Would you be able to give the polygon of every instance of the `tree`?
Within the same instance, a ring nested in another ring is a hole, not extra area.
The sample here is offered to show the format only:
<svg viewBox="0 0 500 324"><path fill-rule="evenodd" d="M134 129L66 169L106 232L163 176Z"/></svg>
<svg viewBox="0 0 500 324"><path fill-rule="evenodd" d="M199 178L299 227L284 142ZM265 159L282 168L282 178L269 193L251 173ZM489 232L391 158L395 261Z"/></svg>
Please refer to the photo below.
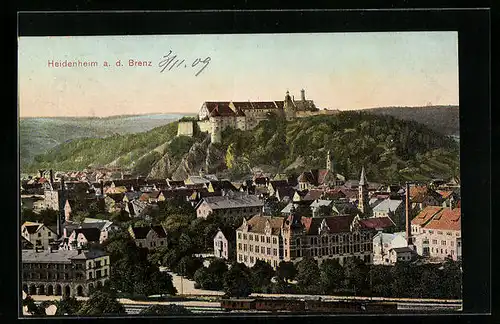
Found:
<svg viewBox="0 0 500 324"><path fill-rule="evenodd" d="M329 259L322 262L320 268L320 276L321 286L324 292L328 294L334 294L335 290L340 288L344 280L344 271L337 259Z"/></svg>
<svg viewBox="0 0 500 324"><path fill-rule="evenodd" d="M355 258L348 258L344 264L344 274L346 281L346 288L355 290L355 293L359 292L369 287L369 282L366 280L369 275L369 269L362 260Z"/></svg>
<svg viewBox="0 0 500 324"><path fill-rule="evenodd" d="M72 220L80 224L84 223L85 218L87 218L91 215L88 212L84 211L79 211L75 212L72 218L74 219Z"/></svg>
<svg viewBox="0 0 500 324"><path fill-rule="evenodd" d="M262 289L270 284L272 278L275 274L275 272L271 265L266 262L262 260L257 260L251 269L251 278L252 286L254 291L262 290Z"/></svg>
<svg viewBox="0 0 500 324"><path fill-rule="evenodd" d="M159 304L155 304L157 305L152 305L147 308L142 310L139 315L178 315L191 314L192 312L184 307L185 306L174 304L165 305Z"/></svg>
<svg viewBox="0 0 500 324"><path fill-rule="evenodd" d="M285 282L295 279L297 272L297 271L293 262L285 261L282 262L278 264L277 273L278 278Z"/></svg>
<svg viewBox="0 0 500 324"><path fill-rule="evenodd" d="M194 275L194 280L201 288L209 290L219 290L223 289L223 279L224 275L227 271L227 266L223 260L219 259L214 259L207 268L203 267L197 270Z"/></svg>
<svg viewBox="0 0 500 324"><path fill-rule="evenodd" d="M194 257L190 255L186 255L180 260L178 265L177 267L179 275L184 276L190 279L192 279L195 273L199 268L203 267L203 261L199 258Z"/></svg>
<svg viewBox="0 0 500 324"><path fill-rule="evenodd" d="M297 264L297 273L296 278L298 286L301 290L307 293L317 293L319 289L320 278L320 274L318 265L316 260L311 257L306 257Z"/></svg>
<svg viewBox="0 0 500 324"><path fill-rule="evenodd" d="M245 297L249 296L252 292L251 279L251 275L249 269L243 263L239 263L235 262L232 266L224 275L223 280L223 284L224 290L227 296L232 297Z"/></svg>
<svg viewBox="0 0 500 324"><path fill-rule="evenodd" d="M45 308L44 308L37 306L31 296L28 296L23 300L22 304L23 308L25 305L27 308L27 312L35 316L42 316L46 314L45 312Z"/></svg>
<svg viewBox="0 0 500 324"><path fill-rule="evenodd" d="M81 308L78 312L78 315L89 316L125 314L125 310L122 304L118 302L114 294L108 291L99 290L95 290L90 296L83 304Z"/></svg>
<svg viewBox="0 0 500 324"><path fill-rule="evenodd" d="M39 212L39 221L40 221L47 226L50 225L56 225L58 216L60 215L58 211L48 208L49 209L44 209Z"/></svg>
<svg viewBox="0 0 500 324"><path fill-rule="evenodd" d="M57 308L55 315L57 316L66 315L76 315L82 306L83 302L78 300L74 297L65 297L60 300L56 301L54 303Z"/></svg>

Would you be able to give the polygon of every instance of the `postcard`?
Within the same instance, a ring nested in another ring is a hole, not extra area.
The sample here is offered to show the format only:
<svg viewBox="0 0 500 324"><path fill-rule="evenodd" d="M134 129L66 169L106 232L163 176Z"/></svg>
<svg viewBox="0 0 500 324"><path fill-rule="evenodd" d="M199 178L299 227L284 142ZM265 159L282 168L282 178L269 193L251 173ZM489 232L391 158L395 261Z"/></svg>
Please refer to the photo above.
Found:
<svg viewBox="0 0 500 324"><path fill-rule="evenodd" d="M453 313L462 311L462 272L458 57L458 32L367 32L357 33L220 34L18 37L20 181L20 224L22 316L217 316L305 314L389 314Z"/></svg>

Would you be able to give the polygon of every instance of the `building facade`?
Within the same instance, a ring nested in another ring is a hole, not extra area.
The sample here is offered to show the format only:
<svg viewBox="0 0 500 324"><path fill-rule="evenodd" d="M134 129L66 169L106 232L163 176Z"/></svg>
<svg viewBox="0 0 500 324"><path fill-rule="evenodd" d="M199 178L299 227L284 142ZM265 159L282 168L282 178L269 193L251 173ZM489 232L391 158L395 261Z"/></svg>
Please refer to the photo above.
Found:
<svg viewBox="0 0 500 324"><path fill-rule="evenodd" d="M28 250L22 250L22 288L28 295L83 296L88 296L93 288L104 286L110 275L110 260L108 255L101 251L63 250L48 251Z"/></svg>
<svg viewBox="0 0 500 324"><path fill-rule="evenodd" d="M451 257L454 260L458 260L461 255L461 208L456 208L452 209L447 207L446 208L433 206L428 206L421 211L412 221L412 230L416 252L420 255L431 258L443 260L447 257Z"/></svg>
<svg viewBox="0 0 500 324"><path fill-rule="evenodd" d="M400 248L407 247L406 232L389 233L385 233L381 232L376 234L373 238L373 265L389 265L394 263L394 258L391 254L391 250L395 248Z"/></svg>
<svg viewBox="0 0 500 324"><path fill-rule="evenodd" d="M283 259L283 240L281 232L283 221L282 217L275 217L255 215L247 221L245 218L242 225L236 231L236 242L237 262L243 263L249 267L251 267L259 260L267 262L275 269Z"/></svg>
<svg viewBox="0 0 500 324"><path fill-rule="evenodd" d="M47 250L50 246L52 242L54 242L58 238L56 233L48 227L41 223L31 222L25 222L21 227L21 235L28 241L36 248Z"/></svg>
<svg viewBox="0 0 500 324"><path fill-rule="evenodd" d="M214 238L214 256L218 258L229 260L234 250L234 233L231 233L231 231L219 230Z"/></svg>

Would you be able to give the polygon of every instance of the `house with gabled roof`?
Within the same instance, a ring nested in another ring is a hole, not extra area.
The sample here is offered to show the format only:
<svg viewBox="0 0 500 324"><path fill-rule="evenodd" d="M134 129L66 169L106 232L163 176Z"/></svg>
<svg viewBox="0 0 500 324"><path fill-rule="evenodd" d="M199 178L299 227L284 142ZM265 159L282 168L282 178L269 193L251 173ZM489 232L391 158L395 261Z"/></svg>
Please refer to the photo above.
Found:
<svg viewBox="0 0 500 324"><path fill-rule="evenodd" d="M100 243L101 232L98 228L94 227L82 227L73 229L72 233L68 236L67 247L70 249L80 249L87 246L91 244L96 244Z"/></svg>
<svg viewBox="0 0 500 324"><path fill-rule="evenodd" d="M427 257L444 260L448 256L456 261L461 253L461 208L455 208L432 206L428 206L417 215L412 221L412 234L414 239L416 250L418 254Z"/></svg>
<svg viewBox="0 0 500 324"><path fill-rule="evenodd" d="M260 213L264 205L264 201L256 195L234 194L233 195L206 197L201 199L195 208L197 213L197 217L201 218L205 218L210 214L217 214L225 216L239 216L248 217Z"/></svg>
<svg viewBox="0 0 500 324"><path fill-rule="evenodd" d="M42 223L32 222L24 222L21 227L21 236L31 243L35 248L48 249L52 243L58 239L58 237L55 231Z"/></svg>
<svg viewBox="0 0 500 324"><path fill-rule="evenodd" d="M132 238L135 242L138 247L142 248L146 248L152 250L158 247L162 246L166 246L167 242L167 233L162 225L156 225L152 226L145 226L139 227L129 226L129 232Z"/></svg>
<svg viewBox="0 0 500 324"><path fill-rule="evenodd" d="M375 205L372 209L373 217L387 217L391 218L394 223L395 223L398 230L403 230L405 225L405 205L403 200L398 199L394 199L388 198Z"/></svg>
<svg viewBox="0 0 500 324"><path fill-rule="evenodd" d="M232 256L236 246L236 230L229 228L225 228L221 229L219 228L217 233L214 238L214 256L218 258L229 260Z"/></svg>
<svg viewBox="0 0 500 324"><path fill-rule="evenodd" d="M248 220L244 219L242 224L236 231L236 246L237 262L243 263L249 267L253 266L259 259L268 263L275 269L283 258L281 229L283 222L283 218L279 217L263 216L257 214Z"/></svg>

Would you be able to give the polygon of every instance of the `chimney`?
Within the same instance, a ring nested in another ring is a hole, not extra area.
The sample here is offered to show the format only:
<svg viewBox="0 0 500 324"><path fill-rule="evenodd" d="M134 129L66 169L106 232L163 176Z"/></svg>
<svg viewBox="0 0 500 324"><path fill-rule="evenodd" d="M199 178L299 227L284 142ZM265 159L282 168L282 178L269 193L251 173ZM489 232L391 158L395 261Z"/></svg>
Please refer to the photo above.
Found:
<svg viewBox="0 0 500 324"><path fill-rule="evenodd" d="M101 195L104 195L104 186L102 178L100 181L100 185Z"/></svg>
<svg viewBox="0 0 500 324"><path fill-rule="evenodd" d="M305 98L305 91L303 88L301 91L301 100L303 101L307 100Z"/></svg>
<svg viewBox="0 0 500 324"><path fill-rule="evenodd" d="M50 179L49 179L51 187L53 187L54 179L53 171L51 168L49 172L50 176Z"/></svg>
<svg viewBox="0 0 500 324"><path fill-rule="evenodd" d="M411 234L411 230L410 211L410 197L409 193L410 189L410 185L409 182L406 182L405 195L405 204L406 224L406 231L407 245L409 246L413 245Z"/></svg>

